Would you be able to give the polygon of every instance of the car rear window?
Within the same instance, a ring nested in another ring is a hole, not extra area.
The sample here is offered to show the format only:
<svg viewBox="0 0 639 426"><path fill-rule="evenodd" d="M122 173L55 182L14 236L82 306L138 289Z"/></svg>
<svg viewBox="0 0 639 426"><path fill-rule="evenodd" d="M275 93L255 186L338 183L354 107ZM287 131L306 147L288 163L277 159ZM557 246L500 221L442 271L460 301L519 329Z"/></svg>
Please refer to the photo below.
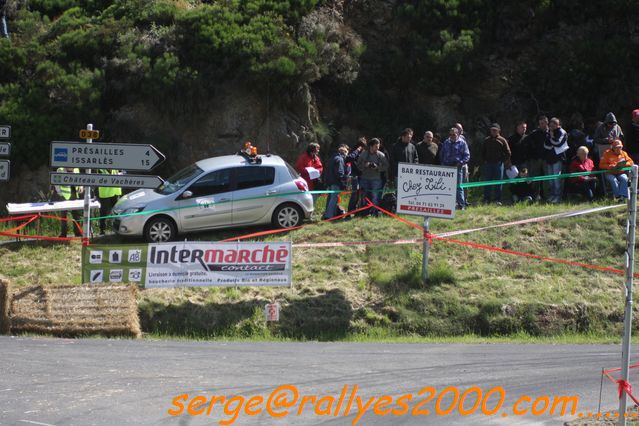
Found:
<svg viewBox="0 0 639 426"><path fill-rule="evenodd" d="M244 166L236 169L236 190L246 189L269 185L273 184L275 175L275 170L273 167L261 166Z"/></svg>

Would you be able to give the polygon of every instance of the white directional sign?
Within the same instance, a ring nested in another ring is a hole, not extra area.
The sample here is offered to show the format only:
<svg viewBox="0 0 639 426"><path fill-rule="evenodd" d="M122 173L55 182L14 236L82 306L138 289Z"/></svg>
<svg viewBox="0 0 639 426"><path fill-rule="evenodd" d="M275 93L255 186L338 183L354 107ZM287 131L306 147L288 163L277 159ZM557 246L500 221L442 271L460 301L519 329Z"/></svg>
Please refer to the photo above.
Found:
<svg viewBox="0 0 639 426"><path fill-rule="evenodd" d="M0 156L9 156L11 152L11 144L7 142L0 142Z"/></svg>
<svg viewBox="0 0 639 426"><path fill-rule="evenodd" d="M397 193L397 213L440 218L454 218L456 203L457 171L456 167L437 166L405 163L399 163Z"/></svg>
<svg viewBox="0 0 639 426"><path fill-rule="evenodd" d="M10 161L8 160L0 160L0 181L8 181L10 177Z"/></svg>
<svg viewBox="0 0 639 426"><path fill-rule="evenodd" d="M11 126L7 125L0 125L0 139L9 139L11 136Z"/></svg>
<svg viewBox="0 0 639 426"><path fill-rule="evenodd" d="M122 170L130 170L149 171L165 160L165 156L151 145L139 144L95 143L88 144L81 142L63 142L53 141L51 145L51 167L100 168Z"/></svg>
<svg viewBox="0 0 639 426"><path fill-rule="evenodd" d="M164 181L158 176L123 174L125 175L97 174L88 174L70 173L50 172L50 182L52 185L75 186L108 187L135 188L158 188Z"/></svg>

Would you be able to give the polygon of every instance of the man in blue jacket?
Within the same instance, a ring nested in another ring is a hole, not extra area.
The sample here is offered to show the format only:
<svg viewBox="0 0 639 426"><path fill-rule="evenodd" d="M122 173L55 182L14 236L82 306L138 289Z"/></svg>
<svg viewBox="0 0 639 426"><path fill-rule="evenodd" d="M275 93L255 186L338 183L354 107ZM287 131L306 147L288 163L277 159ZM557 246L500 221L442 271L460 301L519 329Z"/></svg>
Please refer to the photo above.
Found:
<svg viewBox="0 0 639 426"><path fill-rule="evenodd" d="M323 219L329 219L336 216L339 192L345 190L347 186L348 174L345 163L345 159L350 148L344 144L340 144L336 152L331 158L327 165L324 177L328 190L335 191L330 193L328 197L326 209Z"/></svg>
<svg viewBox="0 0 639 426"><path fill-rule="evenodd" d="M453 127L449 131L449 136L442 144L439 150L440 164L447 166L453 166L457 167L457 208L464 210L468 205L465 199L464 190L458 186L463 182L464 166L470 161L470 152L468 146L464 140L460 138L459 128Z"/></svg>

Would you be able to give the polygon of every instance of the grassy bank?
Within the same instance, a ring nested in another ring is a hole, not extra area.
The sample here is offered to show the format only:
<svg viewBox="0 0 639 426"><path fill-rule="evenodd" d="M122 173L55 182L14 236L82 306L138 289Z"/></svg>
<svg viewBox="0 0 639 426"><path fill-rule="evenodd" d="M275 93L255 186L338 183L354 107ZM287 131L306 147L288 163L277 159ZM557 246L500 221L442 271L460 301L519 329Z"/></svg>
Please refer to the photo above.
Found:
<svg viewBox="0 0 639 426"><path fill-rule="evenodd" d="M139 304L143 331L159 336L185 336L199 338L218 338L416 341L446 339L467 340L512 336L521 341L533 339L616 342L622 326L623 276L566 265L539 261L437 241L431 247L430 281L426 284L421 283L421 245L381 245L294 249L293 288L211 288L153 289L140 291ZM488 230L459 236L454 238L518 251L623 269L625 209L616 209L585 216ZM80 245L76 244L27 243L0 245L0 273L10 279L18 288L33 284L58 284L79 283ZM378 240L421 237L419 231L390 218L364 218L346 222L314 224L288 234L269 237L264 240L291 239L293 243ZM561 212L591 205L564 205L503 206L479 206L458 213L454 221L432 220L432 232L472 228ZM265 325L263 317L263 305L271 300L281 303L280 323ZM216 240L245 232L237 230L198 236L204 240ZM416 223L422 219L406 217Z"/></svg>

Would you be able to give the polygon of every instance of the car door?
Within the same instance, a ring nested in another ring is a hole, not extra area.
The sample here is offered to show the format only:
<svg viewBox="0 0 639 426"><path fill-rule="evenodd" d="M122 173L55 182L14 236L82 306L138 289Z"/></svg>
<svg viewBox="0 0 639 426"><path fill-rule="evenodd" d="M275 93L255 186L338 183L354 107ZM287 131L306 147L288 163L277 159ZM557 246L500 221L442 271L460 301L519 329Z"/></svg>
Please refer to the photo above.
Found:
<svg viewBox="0 0 639 426"><path fill-rule="evenodd" d="M227 226L232 225L232 213L233 209L231 180L232 174L232 169L228 168L207 173L185 189L178 202L178 213L183 231L189 231Z"/></svg>
<svg viewBox="0 0 639 426"><path fill-rule="evenodd" d="M234 225L248 224L258 222L269 222L270 218L264 218L270 211L278 197L276 195L278 191L275 181L276 172L275 168L271 166L253 165L247 165L235 168L234 172L235 178L235 190L233 193L233 221Z"/></svg>

